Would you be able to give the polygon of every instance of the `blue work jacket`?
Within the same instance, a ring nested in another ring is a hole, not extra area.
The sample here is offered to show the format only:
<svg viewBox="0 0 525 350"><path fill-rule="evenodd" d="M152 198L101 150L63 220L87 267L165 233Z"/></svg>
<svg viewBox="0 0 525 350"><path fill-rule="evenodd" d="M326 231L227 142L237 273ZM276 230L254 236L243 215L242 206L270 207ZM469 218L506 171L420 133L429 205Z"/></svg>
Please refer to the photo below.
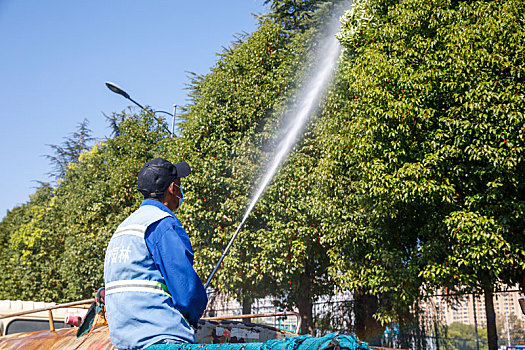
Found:
<svg viewBox="0 0 525 350"><path fill-rule="evenodd" d="M120 350L129 349L142 349L164 339L173 339L191 344L195 341L193 328L189 325L196 325L207 304L207 297L201 281L193 268L193 252L190 241L180 222L170 210L160 202L149 199L143 201L140 208L123 222L117 229L109 243L106 252L105 263L106 311L112 344Z"/></svg>

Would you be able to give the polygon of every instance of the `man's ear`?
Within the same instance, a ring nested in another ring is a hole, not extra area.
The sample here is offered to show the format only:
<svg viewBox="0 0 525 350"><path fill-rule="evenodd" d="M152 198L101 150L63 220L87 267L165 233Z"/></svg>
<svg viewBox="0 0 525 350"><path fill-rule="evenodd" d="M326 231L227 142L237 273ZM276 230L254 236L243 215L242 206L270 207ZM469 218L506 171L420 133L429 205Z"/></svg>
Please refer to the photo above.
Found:
<svg viewBox="0 0 525 350"><path fill-rule="evenodd" d="M174 187L175 185L173 181L169 186L168 189L171 194L173 194L175 192Z"/></svg>

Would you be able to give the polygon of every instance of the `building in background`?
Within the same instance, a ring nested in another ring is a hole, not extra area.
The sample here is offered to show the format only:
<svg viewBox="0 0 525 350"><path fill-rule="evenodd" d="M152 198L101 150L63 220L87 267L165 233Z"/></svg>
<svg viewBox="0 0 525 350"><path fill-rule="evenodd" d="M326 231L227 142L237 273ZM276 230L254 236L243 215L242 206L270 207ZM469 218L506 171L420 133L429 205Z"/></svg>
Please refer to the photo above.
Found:
<svg viewBox="0 0 525 350"><path fill-rule="evenodd" d="M474 295L465 295L455 300L450 301L450 296L443 294L438 294L420 305L424 315L428 318L428 327L434 321L438 320L441 324L448 325L455 323L460 323L472 325L476 324L480 327L486 327L486 315L483 295L474 298ZM497 317L505 319L511 315L515 315L519 320L525 324L525 316L521 310L520 305L518 300L521 295L515 287L512 291L495 293L494 302L494 307Z"/></svg>

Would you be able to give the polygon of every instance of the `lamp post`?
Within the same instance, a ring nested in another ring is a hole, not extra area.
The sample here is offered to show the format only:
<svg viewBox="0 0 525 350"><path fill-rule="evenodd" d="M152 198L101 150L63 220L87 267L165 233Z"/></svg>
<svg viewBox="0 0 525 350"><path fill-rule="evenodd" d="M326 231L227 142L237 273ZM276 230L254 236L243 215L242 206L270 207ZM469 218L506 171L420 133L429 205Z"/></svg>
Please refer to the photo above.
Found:
<svg viewBox="0 0 525 350"><path fill-rule="evenodd" d="M172 128L170 132L171 133L171 137L173 137L174 133L175 118L176 112L176 107L177 107L174 103L173 108L174 108L173 113L174 114L164 111L154 111L156 110L151 111L147 109L137 102L131 98L129 94L117 85L114 83L110 82L106 82L105 85L113 92L120 95L129 100L146 112L155 114L158 113L164 113L172 117Z"/></svg>
<svg viewBox="0 0 525 350"><path fill-rule="evenodd" d="M507 339L507 346L510 347L511 340L510 339L509 319L508 314L508 304L509 298L507 297L508 295L508 293L504 292L506 293L503 293L504 300L505 316L506 321Z"/></svg>

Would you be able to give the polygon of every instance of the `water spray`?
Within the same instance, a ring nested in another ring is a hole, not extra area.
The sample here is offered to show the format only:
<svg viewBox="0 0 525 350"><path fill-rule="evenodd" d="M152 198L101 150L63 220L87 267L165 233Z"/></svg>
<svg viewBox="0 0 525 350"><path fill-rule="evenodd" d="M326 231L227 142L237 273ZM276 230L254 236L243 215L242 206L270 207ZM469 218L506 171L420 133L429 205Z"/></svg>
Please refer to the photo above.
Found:
<svg viewBox="0 0 525 350"><path fill-rule="evenodd" d="M339 18L342 12L332 19L326 29L326 35L321 38L322 47L318 48L314 65L309 73L309 78L303 89L299 93L294 107L290 109L286 112L285 119L289 120L289 124L283 133L284 136L278 146L270 166L264 175L246 211L242 220L228 244L217 264L208 279L204 287L207 289L212 279L228 252L233 242L236 238L248 216L251 212L260 198L266 188L275 175L295 144L301 131L302 131L312 115L314 115L325 92L326 88L329 84L335 71L340 51L340 45L336 37L340 25ZM343 6L347 8L350 6Z"/></svg>

